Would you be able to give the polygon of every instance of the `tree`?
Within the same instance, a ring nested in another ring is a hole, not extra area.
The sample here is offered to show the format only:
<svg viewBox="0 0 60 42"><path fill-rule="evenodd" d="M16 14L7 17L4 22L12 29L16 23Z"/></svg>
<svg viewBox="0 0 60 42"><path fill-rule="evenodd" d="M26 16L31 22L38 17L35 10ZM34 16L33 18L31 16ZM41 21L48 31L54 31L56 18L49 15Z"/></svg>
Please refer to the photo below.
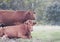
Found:
<svg viewBox="0 0 60 42"><path fill-rule="evenodd" d="M46 19L47 23L49 23L53 25L60 25L60 2L57 1L55 2L51 5L47 7L46 12Z"/></svg>

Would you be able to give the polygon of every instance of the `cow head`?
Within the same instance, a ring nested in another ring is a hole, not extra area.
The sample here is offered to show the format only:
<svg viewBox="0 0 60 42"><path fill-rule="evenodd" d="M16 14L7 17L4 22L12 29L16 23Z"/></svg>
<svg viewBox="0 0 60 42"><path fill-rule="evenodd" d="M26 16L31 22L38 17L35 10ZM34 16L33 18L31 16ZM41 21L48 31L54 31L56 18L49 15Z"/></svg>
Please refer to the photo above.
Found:
<svg viewBox="0 0 60 42"><path fill-rule="evenodd" d="M32 30L33 32L33 27L32 29L33 25L35 25L37 23L32 21L32 20L28 20L24 23L27 24L31 32Z"/></svg>
<svg viewBox="0 0 60 42"><path fill-rule="evenodd" d="M25 19L28 20L35 20L35 12L33 11L28 11L24 14L26 14Z"/></svg>

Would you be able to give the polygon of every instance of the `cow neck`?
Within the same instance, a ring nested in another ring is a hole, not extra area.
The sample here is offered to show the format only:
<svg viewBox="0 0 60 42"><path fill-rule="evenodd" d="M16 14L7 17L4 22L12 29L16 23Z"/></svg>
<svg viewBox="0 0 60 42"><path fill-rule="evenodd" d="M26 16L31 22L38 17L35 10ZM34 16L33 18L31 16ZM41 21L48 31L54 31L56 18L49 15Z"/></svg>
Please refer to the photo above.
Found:
<svg viewBox="0 0 60 42"><path fill-rule="evenodd" d="M29 28L31 28L27 25L29 24L26 24L26 28L27 32L30 32Z"/></svg>
<svg viewBox="0 0 60 42"><path fill-rule="evenodd" d="M26 33L25 35L29 36L30 34L30 32L28 24L25 24L26 29L25 27Z"/></svg>
<svg viewBox="0 0 60 42"><path fill-rule="evenodd" d="M27 18L27 13L30 11L26 11L28 12L25 12L24 21L24 23L27 19L26 16Z"/></svg>
<svg viewBox="0 0 60 42"><path fill-rule="evenodd" d="M28 26L28 25L24 23L24 28L27 32Z"/></svg>

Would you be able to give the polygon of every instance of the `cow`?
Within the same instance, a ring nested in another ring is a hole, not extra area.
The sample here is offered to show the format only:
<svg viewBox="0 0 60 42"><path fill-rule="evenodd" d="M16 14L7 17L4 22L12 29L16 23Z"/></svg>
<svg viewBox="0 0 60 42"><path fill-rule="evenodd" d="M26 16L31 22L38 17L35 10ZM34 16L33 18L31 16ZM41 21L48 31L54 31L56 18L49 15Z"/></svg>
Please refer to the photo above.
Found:
<svg viewBox="0 0 60 42"><path fill-rule="evenodd" d="M0 10L0 26L1 24L0 28L2 25L2 27L7 26L9 26L18 24L23 23L28 20L35 20L35 15L34 17L35 13L34 15L35 12L31 11L25 11L15 10L17 11L9 10Z"/></svg>
<svg viewBox="0 0 60 42"><path fill-rule="evenodd" d="M33 28L32 26L36 24L34 23L30 20L28 20L22 24L19 25L9 26L2 28L3 30L3 35L4 33L3 38L21 38L28 39L32 38L31 33L31 32Z"/></svg>

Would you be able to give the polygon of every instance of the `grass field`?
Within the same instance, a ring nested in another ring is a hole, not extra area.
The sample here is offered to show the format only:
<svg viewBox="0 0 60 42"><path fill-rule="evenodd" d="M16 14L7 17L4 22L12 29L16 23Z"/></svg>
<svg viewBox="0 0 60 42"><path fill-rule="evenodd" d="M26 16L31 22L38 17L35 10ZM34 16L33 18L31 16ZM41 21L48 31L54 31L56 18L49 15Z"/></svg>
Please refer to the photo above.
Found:
<svg viewBox="0 0 60 42"><path fill-rule="evenodd" d="M7 39L1 40L0 38L0 42L60 42L60 26L52 26L44 25L46 26L42 25L37 25L33 27L32 38L33 39Z"/></svg>

